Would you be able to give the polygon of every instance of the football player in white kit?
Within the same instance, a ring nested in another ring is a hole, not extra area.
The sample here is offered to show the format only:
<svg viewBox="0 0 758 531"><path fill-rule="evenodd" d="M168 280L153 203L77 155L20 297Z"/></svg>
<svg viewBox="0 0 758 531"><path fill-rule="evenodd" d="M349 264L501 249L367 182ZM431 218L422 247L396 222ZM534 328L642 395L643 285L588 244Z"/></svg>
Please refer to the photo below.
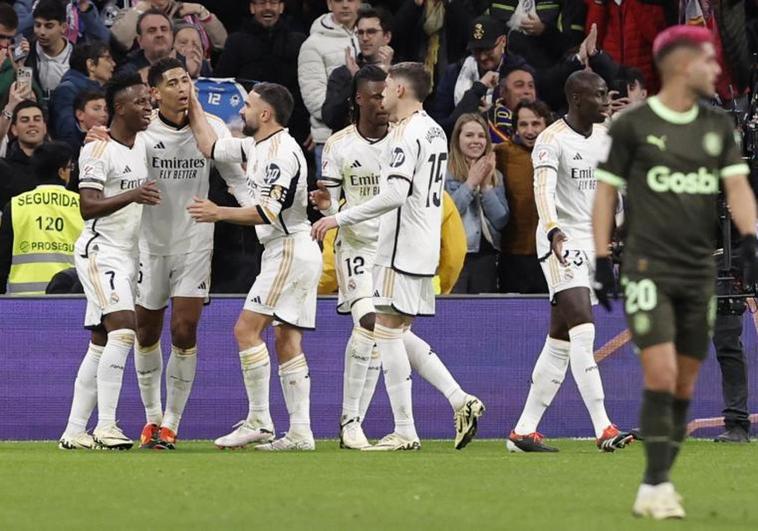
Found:
<svg viewBox="0 0 758 531"><path fill-rule="evenodd" d="M348 449L359 449L369 446L361 426L375 389L381 363L378 357L374 358L374 341L375 311L372 300L373 290L372 270L374 265L379 229L379 217L355 225L341 227L335 242L335 266L339 286L338 313L352 313L354 327L345 354L345 369L343 377L343 405L340 426L340 447ZM389 116L383 105L383 95L387 73L377 65L366 65L354 77L353 100L354 124L333 135L326 143L322 160L322 180L318 181L319 190L311 192L312 202L326 215L336 214L341 191L345 197L345 209L360 206L380 193L381 162L391 135L388 122ZM456 431L466 426L466 422L458 422L458 416L463 415L466 395L431 348L408 330L402 335L412 369L434 386L448 398L456 415ZM456 448L464 440L466 433L458 431L456 435Z"/></svg>
<svg viewBox="0 0 758 531"><path fill-rule="evenodd" d="M320 248L310 237L310 223L307 217L307 167L302 150L286 128L294 106L292 95L284 86L273 83L258 83L249 94L242 112L247 138L218 138L209 127L198 101L194 97L189 115L201 149L215 160L246 163L254 200L253 206L235 208L219 207L210 201L197 198L187 211L200 224L222 221L255 226L258 237L264 248L260 272L249 293L234 329L249 405L248 416L230 433L214 441L219 448L241 447L257 442L256 449L266 451L315 450L315 443L310 425L310 375L302 344L303 331L315 328L318 283L322 267ZM279 375L290 422L289 430L282 438L274 440L274 427L269 410L270 359L263 333L272 323L275 328L275 343L279 364Z"/></svg>
<svg viewBox="0 0 758 531"><path fill-rule="evenodd" d="M140 265L137 304L137 345L135 365L147 421L141 435L141 448L174 449L179 424L194 381L197 359L196 333L203 306L207 299L210 287L210 271L213 246L213 225L196 224L185 209L195 197L204 199L208 195L211 161L201 153L194 138L187 115L193 83L179 60L167 58L152 65L147 74L153 98L159 103L158 115L143 134L146 146L149 177L157 182L163 200L160 206L144 211L140 239ZM241 165L218 162L215 166L240 204L251 204L252 200ZM172 304L171 321L171 353L166 368L166 406L163 414L160 391L162 360L160 342L164 313L170 299ZM208 116L215 133L220 139L231 134L221 120Z"/></svg>
<svg viewBox="0 0 758 531"><path fill-rule="evenodd" d="M92 340L77 375L70 417L58 447L66 449L83 448L128 449L134 444L116 425L116 413L127 357L134 343L136 330L134 299L137 276L137 246L143 205L157 205L161 199L155 181L149 181L142 136L137 133L145 130L150 122L151 107L148 89L138 74L115 76L106 87L106 102L112 120L110 130L112 141L96 141L84 146L79 157L81 210L86 225L76 244L75 260L77 272L87 298L85 327L92 331ZM86 424L96 404L98 408L98 422L92 438L86 432Z"/></svg>
<svg viewBox="0 0 758 531"><path fill-rule="evenodd" d="M373 446L365 447L364 451L418 450L420 446L413 419L411 391L411 369L408 350L412 348L429 355L431 350L428 344L410 332L409 327L417 315L435 315L435 297L432 279L439 263L441 213L443 182L447 157L447 140L443 130L423 111L422 102L429 95L431 79L421 63L400 63L390 68L383 96L383 104L392 121L397 122L391 134L381 168L380 194L362 204L319 220L313 227L312 235L320 240L331 228L354 225L381 216L373 277L376 320L374 335L384 368L385 382L395 421L395 430ZM461 415L455 418L464 425L459 431L464 435L455 447L463 448L475 434L477 419L484 411L484 405L475 397L466 394L458 387Z"/></svg>
<svg viewBox="0 0 758 531"><path fill-rule="evenodd" d="M535 199L539 216L537 232L537 251L549 289L551 305L550 330L532 373L530 390L521 417L506 441L508 449L515 452L555 452L559 450L545 444L536 427L561 385L569 366L593 424L598 448L610 452L623 447L633 439L632 433L622 433L609 419L605 409L603 387L593 351L595 334L592 305L597 303L591 284L595 259L591 220L596 183L594 169L608 145L607 128L603 125L609 112L608 90L603 79L592 72L578 70L568 78L565 88L569 109L567 115L546 128L536 140L532 154L534 173Z"/></svg>

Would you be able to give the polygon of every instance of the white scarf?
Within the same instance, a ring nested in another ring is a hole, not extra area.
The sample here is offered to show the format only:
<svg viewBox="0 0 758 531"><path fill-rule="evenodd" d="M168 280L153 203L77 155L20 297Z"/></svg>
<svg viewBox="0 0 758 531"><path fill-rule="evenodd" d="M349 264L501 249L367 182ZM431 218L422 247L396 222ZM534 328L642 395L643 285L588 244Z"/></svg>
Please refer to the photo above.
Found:
<svg viewBox="0 0 758 531"><path fill-rule="evenodd" d="M519 0L519 3L513 14L508 21L508 26L511 30L520 31L521 25L523 20L527 19L529 15L537 18L537 13L535 4L535 0Z"/></svg>
<svg viewBox="0 0 758 531"><path fill-rule="evenodd" d="M476 60L473 56L467 57L462 66L455 85L454 94L454 104L457 106L467 91L473 86L474 82L478 81L480 77ZM488 89L486 96L486 101L491 101L492 95L495 89Z"/></svg>

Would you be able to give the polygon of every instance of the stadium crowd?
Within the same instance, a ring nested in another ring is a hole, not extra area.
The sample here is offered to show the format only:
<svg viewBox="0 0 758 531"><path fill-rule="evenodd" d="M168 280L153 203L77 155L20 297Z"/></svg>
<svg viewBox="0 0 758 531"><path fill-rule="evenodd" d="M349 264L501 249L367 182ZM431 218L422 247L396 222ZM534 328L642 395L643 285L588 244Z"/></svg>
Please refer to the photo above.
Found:
<svg viewBox="0 0 758 531"><path fill-rule="evenodd" d="M531 149L539 133L567 110L563 84L572 72L589 68L604 78L611 91L613 114L656 92L659 86L652 60L652 39L665 28L678 22L705 26L714 32L724 73L717 87L721 105L730 108L744 101L748 65L758 49L758 1L551 0L267 0L188 3L171 0L22 0L0 3L0 207L4 207L0 236L0 293L23 291L10 289L15 275L26 284L46 283L59 272L49 291L78 291L70 262L26 264L13 259L24 251L14 243L24 231L47 230L43 217L71 216L77 208L78 154L90 128L109 124L103 87L116 71L132 70L146 77L149 66L168 56L179 58L196 81L206 110L214 114L221 98L231 131L241 134L236 114L247 90L261 80L287 86L296 101L289 129L309 157L309 186L315 187L327 138L351 122L351 79L362 66L373 63L386 68L397 61L421 61L433 75L433 92L424 105L430 115L444 128L450 142L439 291L465 293L546 293L535 245L537 214L534 197ZM251 228L222 223L216 225L212 284L214 293L247 293L259 270L262 248ZM65 185L73 200L42 206L18 199L38 186ZM210 197L219 204L235 204L222 178L212 174ZM322 294L336 291L330 245L325 245ZM20 226L21 210L40 211L39 221ZM234 79L215 82L203 93L201 77ZM77 235L73 229L62 236L72 252ZM31 265L37 278L26 278L18 271Z"/></svg>

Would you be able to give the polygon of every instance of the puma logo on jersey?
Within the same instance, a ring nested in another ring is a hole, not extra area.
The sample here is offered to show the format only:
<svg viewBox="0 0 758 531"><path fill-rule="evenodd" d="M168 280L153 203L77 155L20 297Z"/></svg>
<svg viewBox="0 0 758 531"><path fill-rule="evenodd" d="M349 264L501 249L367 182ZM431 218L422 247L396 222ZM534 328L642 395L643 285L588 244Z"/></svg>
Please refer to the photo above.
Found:
<svg viewBox="0 0 758 531"><path fill-rule="evenodd" d="M158 143L154 146L154 149L165 149L165 146L163 142L162 141Z"/></svg>
<svg viewBox="0 0 758 531"><path fill-rule="evenodd" d="M660 151L666 151L666 135L662 135L661 137L657 137L653 135L648 135L646 139L647 143L651 144L659 148Z"/></svg>

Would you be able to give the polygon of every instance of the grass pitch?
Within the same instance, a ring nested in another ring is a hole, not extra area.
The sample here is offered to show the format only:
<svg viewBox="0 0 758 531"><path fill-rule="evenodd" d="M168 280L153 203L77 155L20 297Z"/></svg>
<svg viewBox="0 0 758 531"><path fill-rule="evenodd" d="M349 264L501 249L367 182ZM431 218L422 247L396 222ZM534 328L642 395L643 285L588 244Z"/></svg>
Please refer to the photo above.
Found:
<svg viewBox="0 0 758 531"><path fill-rule="evenodd" d="M135 451L124 452L60 451L54 443L0 443L0 530L35 529L220 529L353 530L398 529L469 530L502 529L606 530L649 529L758 530L758 450L755 445L727 446L704 441L688 441L672 478L685 499L688 520L656 523L636 520L629 514L644 462L640 443L614 454L600 454L591 441L553 441L562 451L557 454L508 454L502 441L475 441L463 451L454 451L450 441L422 441L421 452L382 454L338 450L336 441L318 441L316 453L263 453L252 450L219 451L208 442L182 442L177 452Z"/></svg>

